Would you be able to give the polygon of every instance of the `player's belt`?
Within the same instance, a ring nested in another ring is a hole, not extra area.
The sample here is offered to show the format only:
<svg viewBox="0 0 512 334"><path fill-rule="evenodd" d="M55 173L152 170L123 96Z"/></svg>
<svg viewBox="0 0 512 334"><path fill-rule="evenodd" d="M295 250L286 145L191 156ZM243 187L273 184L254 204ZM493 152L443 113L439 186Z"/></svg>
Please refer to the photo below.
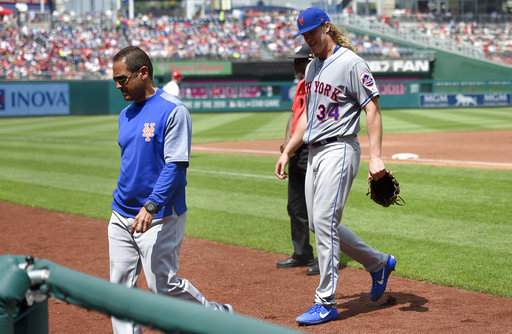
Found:
<svg viewBox="0 0 512 334"><path fill-rule="evenodd" d="M323 146L324 145L335 142L340 141L342 141L346 139L355 137L355 135L350 135L352 136L335 136L324 139L310 144L310 146L315 147Z"/></svg>

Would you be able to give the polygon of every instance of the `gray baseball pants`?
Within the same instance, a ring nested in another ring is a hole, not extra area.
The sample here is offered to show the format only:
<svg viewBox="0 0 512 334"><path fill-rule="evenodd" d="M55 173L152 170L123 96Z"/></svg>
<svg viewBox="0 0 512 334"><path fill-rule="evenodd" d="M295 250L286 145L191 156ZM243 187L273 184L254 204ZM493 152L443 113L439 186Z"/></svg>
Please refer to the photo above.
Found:
<svg viewBox="0 0 512 334"><path fill-rule="evenodd" d="M317 252L320 272L320 281L315 293L315 303L327 305L335 305L335 295L339 274L338 266L340 259L340 250L351 258L362 264L368 272L378 271L385 265L388 255L378 251L368 246L356 235L345 226L340 223L344 207L354 180L358 172L360 159L360 146L356 136L344 138L339 141L315 147L310 146L306 179L305 191L308 214L311 230L315 232Z"/></svg>
<svg viewBox="0 0 512 334"><path fill-rule="evenodd" d="M205 297L187 280L177 276L179 265L179 255L184 233L186 221L186 213L180 216L174 215L154 220L147 232L131 234L129 228L133 223L135 219L122 217L119 213L113 211L108 228L110 267L110 282L121 284L131 288L135 286L142 267L143 268L148 287L154 292L201 304L214 309L222 309L222 304L207 301ZM132 322L120 320L112 316L113 334L137 334L142 333L142 328Z"/></svg>

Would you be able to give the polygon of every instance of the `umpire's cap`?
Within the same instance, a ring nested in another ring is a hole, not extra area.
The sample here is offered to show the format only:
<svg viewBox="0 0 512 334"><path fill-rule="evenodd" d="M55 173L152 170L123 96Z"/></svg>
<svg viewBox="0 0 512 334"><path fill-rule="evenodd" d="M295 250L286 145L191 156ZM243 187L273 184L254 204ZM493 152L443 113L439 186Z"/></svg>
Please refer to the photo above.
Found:
<svg viewBox="0 0 512 334"><path fill-rule="evenodd" d="M294 36L298 36L314 29L322 25L327 22L330 22L330 19L326 12L319 8L315 7L310 7L300 12L297 19L297 23L298 33Z"/></svg>
<svg viewBox="0 0 512 334"><path fill-rule="evenodd" d="M309 60L313 58L313 55L311 50L307 43L304 43L303 45L296 48L293 56L292 56L289 58L296 59L302 59Z"/></svg>

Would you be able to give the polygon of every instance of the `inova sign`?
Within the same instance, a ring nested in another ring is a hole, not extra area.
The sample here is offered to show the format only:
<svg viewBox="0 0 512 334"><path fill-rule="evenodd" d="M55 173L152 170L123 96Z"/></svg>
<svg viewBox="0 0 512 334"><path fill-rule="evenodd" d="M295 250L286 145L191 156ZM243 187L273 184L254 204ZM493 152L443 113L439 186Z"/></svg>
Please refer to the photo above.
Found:
<svg viewBox="0 0 512 334"><path fill-rule="evenodd" d="M69 114L69 89L68 84L64 83L60 84L20 83L13 84L5 83L0 85L0 116L21 116L44 115L62 115Z"/></svg>

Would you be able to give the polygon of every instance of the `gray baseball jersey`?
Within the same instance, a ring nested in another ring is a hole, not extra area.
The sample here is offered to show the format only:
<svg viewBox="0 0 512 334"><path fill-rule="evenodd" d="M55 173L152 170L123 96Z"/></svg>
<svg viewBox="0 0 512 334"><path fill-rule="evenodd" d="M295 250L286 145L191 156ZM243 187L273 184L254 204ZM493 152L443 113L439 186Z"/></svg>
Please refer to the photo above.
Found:
<svg viewBox="0 0 512 334"><path fill-rule="evenodd" d="M360 57L349 49L338 47L332 55L324 60L316 58L307 66L305 78L308 101L307 115L308 119L308 125L303 138L305 143L314 143L332 137L338 136L342 137L356 135L359 131L359 118L361 109L365 107L371 99L379 94L375 81L366 62Z"/></svg>
<svg viewBox="0 0 512 334"><path fill-rule="evenodd" d="M316 144L310 146L305 184L305 194L310 227L316 234L317 253L320 271L320 281L315 294L315 304L335 305L336 288L339 276L338 267L340 256L340 249L346 254L363 265L371 273L385 266L388 255L370 247L345 226L341 224L343 210L353 182L359 169L360 149L356 135L359 130L359 120L361 109L365 107L372 97L379 95L374 79L365 61L353 52L343 47L337 47L333 54L323 61L315 57L306 70L307 114L308 118L307 127L303 138L305 143ZM335 142L327 139L336 138Z"/></svg>

